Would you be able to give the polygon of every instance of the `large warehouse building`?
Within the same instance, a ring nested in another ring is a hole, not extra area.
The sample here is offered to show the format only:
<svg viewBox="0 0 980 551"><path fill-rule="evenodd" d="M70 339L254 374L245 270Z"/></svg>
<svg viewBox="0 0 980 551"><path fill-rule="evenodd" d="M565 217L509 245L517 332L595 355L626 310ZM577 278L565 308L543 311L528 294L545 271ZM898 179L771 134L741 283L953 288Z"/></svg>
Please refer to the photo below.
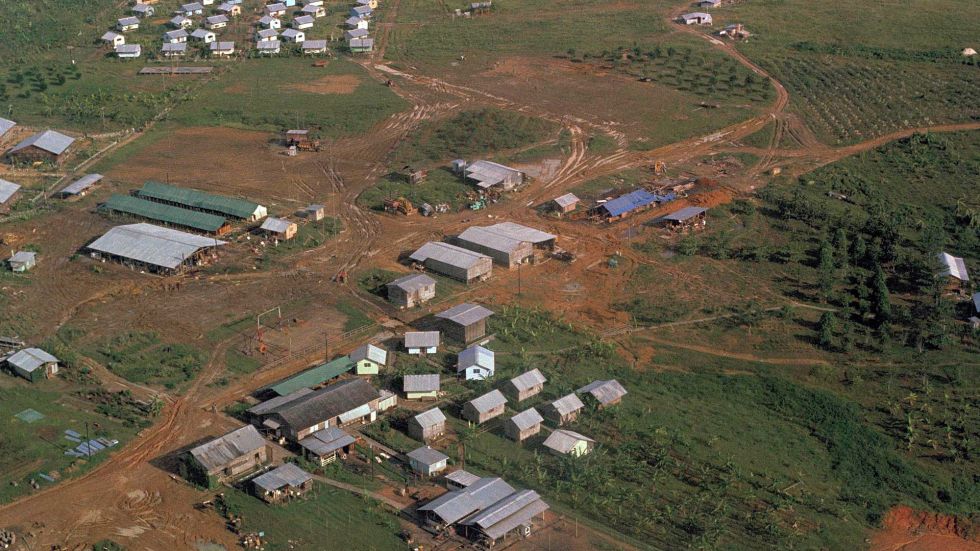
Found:
<svg viewBox="0 0 980 551"><path fill-rule="evenodd" d="M115 260L133 268L163 274L179 273L187 267L197 265L218 246L225 245L226 242L145 223L117 226L86 247L94 258Z"/></svg>

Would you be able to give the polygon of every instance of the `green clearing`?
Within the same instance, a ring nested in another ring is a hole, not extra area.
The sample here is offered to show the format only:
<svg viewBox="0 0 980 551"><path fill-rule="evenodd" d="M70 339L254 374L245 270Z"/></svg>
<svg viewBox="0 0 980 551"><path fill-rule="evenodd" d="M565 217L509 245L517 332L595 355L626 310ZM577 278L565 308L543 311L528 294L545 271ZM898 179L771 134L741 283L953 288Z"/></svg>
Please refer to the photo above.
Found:
<svg viewBox="0 0 980 551"><path fill-rule="evenodd" d="M234 374L248 374L254 372L262 366L262 362L252 357L246 355L236 348L227 348L225 355L225 362L226 370Z"/></svg>
<svg viewBox="0 0 980 551"><path fill-rule="evenodd" d="M345 316L344 328L344 332L348 332L363 328L375 324L374 320L364 313L364 311L352 301L342 300L336 304L336 309Z"/></svg>
<svg viewBox="0 0 980 551"><path fill-rule="evenodd" d="M132 382L141 383L159 384L167 388L175 388L192 379L203 366L207 358L204 353L188 345L162 342L158 334L154 332L138 332L134 331L115 336L95 345L88 355L107 366L111 371Z"/></svg>
<svg viewBox="0 0 980 551"><path fill-rule="evenodd" d="M373 186L363 191L357 198L357 204L376 211L384 211L384 200L405 197L416 207L427 201L430 205L448 204L451 210L456 211L466 208L470 203L469 195L474 194L474 187L469 185L447 168L440 168L429 171L426 180L419 184L413 185L405 181L403 175L392 173L384 176Z"/></svg>
<svg viewBox="0 0 980 551"><path fill-rule="evenodd" d="M316 548L324 551L358 549L378 551L403 550L406 544L399 537L401 529L396 518L378 502L318 483L308 496L283 506L268 505L256 498L238 490L226 491L224 499L229 511L243 517L243 530L247 532L265 531L265 549L272 551L302 548Z"/></svg>
<svg viewBox="0 0 980 551"><path fill-rule="evenodd" d="M44 488L52 484L39 478L37 473L45 473L58 480L79 476L89 470L109 456L110 452L104 451L93 455L91 459L83 458L79 459L64 455L64 451L78 445L65 438L64 431L70 429L84 435L88 422L90 438L103 437L124 442L133 436L135 429L116 419L98 413L93 403L66 393L50 390L53 383L43 382L29 387L18 384L4 382L0 404L0 495L0 503L5 503L32 491L28 481L33 478ZM13 416L29 408L37 411L45 417L29 424ZM5 378L11 377L5 372L1 375Z"/></svg>

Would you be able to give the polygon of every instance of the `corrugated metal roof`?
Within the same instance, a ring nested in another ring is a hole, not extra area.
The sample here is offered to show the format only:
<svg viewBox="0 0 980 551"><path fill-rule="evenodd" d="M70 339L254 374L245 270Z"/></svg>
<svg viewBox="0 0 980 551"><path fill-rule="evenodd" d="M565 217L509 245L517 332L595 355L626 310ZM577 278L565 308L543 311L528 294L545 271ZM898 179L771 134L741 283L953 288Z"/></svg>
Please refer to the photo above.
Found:
<svg viewBox="0 0 980 551"><path fill-rule="evenodd" d="M495 367L495 356L494 352L479 345L474 345L465 349L459 353L457 363L457 371L463 371L471 367L481 367L488 370L492 373Z"/></svg>
<svg viewBox="0 0 980 551"><path fill-rule="evenodd" d="M268 217L259 228L262 230L277 233L286 233L289 228L294 225L294 223L284 219L272 217Z"/></svg>
<svg viewBox="0 0 980 551"><path fill-rule="evenodd" d="M325 49L327 46L327 40L308 40L303 43L303 50L316 50Z"/></svg>
<svg viewBox="0 0 980 551"><path fill-rule="evenodd" d="M367 359L382 366L386 365L387 361L387 351L384 349L371 344L365 344L352 351L349 356L353 362L358 362L362 360Z"/></svg>
<svg viewBox="0 0 980 551"><path fill-rule="evenodd" d="M671 213L664 217L665 220L682 222L708 211L706 208L690 206Z"/></svg>
<svg viewBox="0 0 980 551"><path fill-rule="evenodd" d="M313 480L313 476L292 463L286 463L273 470L254 478L252 482L257 486L267 491L274 491L288 486L294 488L299 487L309 481Z"/></svg>
<svg viewBox="0 0 980 551"><path fill-rule="evenodd" d="M300 446L319 456L324 456L335 452L356 442L356 439L341 429L336 427L330 427L318 431L305 438L299 442Z"/></svg>
<svg viewBox="0 0 980 551"><path fill-rule="evenodd" d="M578 203L580 200L577 196L572 193L568 193L554 199L555 203L562 207L567 207Z"/></svg>
<svg viewBox="0 0 980 551"><path fill-rule="evenodd" d="M594 397L602 404L607 404L625 396L628 392L618 381L614 380L601 380L595 381L577 390L578 394L589 393Z"/></svg>
<svg viewBox="0 0 980 551"><path fill-rule="evenodd" d="M534 517L549 509L547 505L534 490L523 490L512 495L474 516L466 524L477 524L492 541L498 539L515 529L523 525L529 524Z"/></svg>
<svg viewBox="0 0 980 551"><path fill-rule="evenodd" d="M8 358L7 361L10 365L14 366L26 372L32 372L39 368L43 365L49 363L55 363L59 362L58 358L38 348L27 348L17 352Z"/></svg>
<svg viewBox="0 0 980 551"><path fill-rule="evenodd" d="M345 31L345 37L349 40L359 38L363 38L369 36L369 31L366 29L356 28Z"/></svg>
<svg viewBox="0 0 980 551"><path fill-rule="evenodd" d="M20 190L21 186L12 182L6 180L0 179L0 204L4 204L16 193Z"/></svg>
<svg viewBox="0 0 980 551"><path fill-rule="evenodd" d="M369 49L373 48L373 38L357 38L350 40L349 45L353 48L360 48Z"/></svg>
<svg viewBox="0 0 980 551"><path fill-rule="evenodd" d="M355 378L334 383L324 388L307 395L303 396L276 409L272 412L280 417L294 430L300 430L366 406L370 402L379 398L379 393L372 385L363 379Z"/></svg>
<svg viewBox="0 0 980 551"><path fill-rule="evenodd" d="M235 47L235 43L232 41L225 42L211 42L209 47L211 51L233 51Z"/></svg>
<svg viewBox="0 0 980 551"><path fill-rule="evenodd" d="M131 259L153 265L172 269L178 266L202 248L225 245L226 242L145 223L118 226L111 229L87 247L92 250Z"/></svg>
<svg viewBox="0 0 980 551"><path fill-rule="evenodd" d="M15 127L17 123L11 120L0 117L0 136L4 135L8 131L14 127Z"/></svg>
<svg viewBox="0 0 980 551"><path fill-rule="evenodd" d="M117 21L118 24L122 26L128 26L135 25L139 26L140 19L134 16L126 16L128 17L119 18Z"/></svg>
<svg viewBox="0 0 980 551"><path fill-rule="evenodd" d="M15 264L32 264L36 262L36 253L31 251L17 251L8 259L8 263Z"/></svg>
<svg viewBox="0 0 980 551"><path fill-rule="evenodd" d="M511 254L527 242L521 240L498 234L487 230L486 228L475 226L465 229L458 237L459 240L481 246L489 249L495 251Z"/></svg>
<svg viewBox="0 0 980 551"><path fill-rule="evenodd" d="M429 466L435 465L441 462L448 460L448 456L439 451L427 446L423 446L406 454L406 456L415 461L424 465Z"/></svg>
<svg viewBox="0 0 980 551"><path fill-rule="evenodd" d="M350 26L355 26L364 19L360 17L351 16L346 20L345 21L346 24Z"/></svg>
<svg viewBox="0 0 980 551"><path fill-rule="evenodd" d="M201 28L197 28L191 33L191 37L202 40L210 36L212 37L215 36L215 33L209 30Z"/></svg>
<svg viewBox="0 0 980 551"><path fill-rule="evenodd" d="M431 501L417 510L422 511L430 511L439 517L445 524L450 525L454 524L468 515L487 507L514 493L515 489L501 479L502 478L482 478L463 490L450 491Z"/></svg>
<svg viewBox="0 0 980 551"><path fill-rule="evenodd" d="M261 40L257 42L256 46L258 50L263 51L278 51L281 45L280 41L276 39L270 40Z"/></svg>
<svg viewBox="0 0 980 551"><path fill-rule="evenodd" d="M474 399L469 402L477 412L484 413L506 404L507 400L500 390L495 389L481 396Z"/></svg>
<svg viewBox="0 0 980 551"><path fill-rule="evenodd" d="M405 375L403 379L403 392L426 392L439 391L441 387L440 378L440 374L417 374L413 375Z"/></svg>
<svg viewBox="0 0 980 551"><path fill-rule="evenodd" d="M451 481L458 485L465 487L468 487L480 480L480 477L463 469L445 475L446 479Z"/></svg>
<svg viewBox="0 0 980 551"><path fill-rule="evenodd" d="M404 346L407 348L427 348L439 346L440 338L440 332L436 331L426 331L422 332L407 332L404 336Z"/></svg>
<svg viewBox="0 0 980 551"><path fill-rule="evenodd" d="M131 196L114 194L100 207L104 210L120 212L207 232L217 232L226 222L224 218L216 215L181 208L166 204L151 201Z"/></svg>
<svg viewBox="0 0 980 551"><path fill-rule="evenodd" d="M501 183L508 178L520 173L518 170L490 161L482 160L478 160L466 166L464 173L467 177L476 180L479 187L488 188Z"/></svg>
<svg viewBox="0 0 980 551"><path fill-rule="evenodd" d="M438 407L423 412L415 416L414 419L421 427L426 428L439 425L445 423L446 417Z"/></svg>
<svg viewBox="0 0 980 551"><path fill-rule="evenodd" d="M462 303L435 315L439 318L448 320L463 326L469 326L493 315L492 311L480 305L472 303Z"/></svg>
<svg viewBox="0 0 980 551"><path fill-rule="evenodd" d="M644 189L639 189L608 201L600 206L607 211L610 216L618 216L624 213L655 203L658 197Z"/></svg>
<svg viewBox="0 0 980 551"><path fill-rule="evenodd" d="M313 24L315 22L315 18L310 15L303 15L294 18L293 23L297 25Z"/></svg>
<svg viewBox="0 0 980 551"><path fill-rule="evenodd" d="M291 28L287 28L282 32L282 36L286 38L293 39L298 36L305 36L305 32Z"/></svg>
<svg viewBox="0 0 980 551"><path fill-rule="evenodd" d="M418 262L424 262L430 258L448 265L464 269L468 269L472 267L485 259L489 259L489 256L474 252L464 248L441 242L427 242L410 256L411 259Z"/></svg>
<svg viewBox="0 0 980 551"><path fill-rule="evenodd" d="M515 415L509 419L519 430L527 430L543 422L543 418L535 408L532 407Z"/></svg>
<svg viewBox="0 0 980 551"><path fill-rule="evenodd" d="M564 416L584 408L584 404L578 396L574 393L569 394L556 400L550 404L556 411L559 415Z"/></svg>
<svg viewBox="0 0 980 551"><path fill-rule="evenodd" d="M310 388L321 384L353 369L355 364L346 356L342 356L331 361L300 373L277 383L266 388L281 396L290 394L302 388Z"/></svg>
<svg viewBox="0 0 980 551"><path fill-rule="evenodd" d="M185 12L203 11L203 5L197 1L192 3L188 3L181 6L181 10Z"/></svg>
<svg viewBox="0 0 980 551"><path fill-rule="evenodd" d="M972 298L975 310L978 313L980 313L980 292L974 294Z"/></svg>
<svg viewBox="0 0 980 551"><path fill-rule="evenodd" d="M356 6L349 11L354 15L363 16L372 14L372 9L368 6Z"/></svg>
<svg viewBox="0 0 980 551"><path fill-rule="evenodd" d="M508 221L489 226L483 229L489 232L516 240L529 242L537 245L543 243L557 239L555 235L538 230L534 228Z"/></svg>
<svg viewBox="0 0 980 551"><path fill-rule="evenodd" d="M429 286L434 286L437 282L432 278L423 274L415 274L413 275L408 275L397 279L387 284L388 287L397 287L407 292L414 292Z"/></svg>
<svg viewBox="0 0 980 551"><path fill-rule="evenodd" d="M137 3L131 7L131 11L138 13L143 13L152 12L153 8L151 5L142 3Z"/></svg>
<svg viewBox="0 0 980 551"><path fill-rule="evenodd" d="M102 35L101 40L109 42L113 42L116 38L125 36L121 34L113 31L108 31ZM0 135L2 135L2 132L0 132Z"/></svg>
<svg viewBox="0 0 980 551"><path fill-rule="evenodd" d="M166 31L164 34L164 38L168 40L174 39L187 38L188 34L186 30L181 28L176 30Z"/></svg>
<svg viewBox="0 0 980 551"><path fill-rule="evenodd" d="M11 153L17 152L28 147L33 146L56 155L60 155L66 151L76 139L53 130L46 130L30 137L22 141L10 150Z"/></svg>
<svg viewBox="0 0 980 551"><path fill-rule="evenodd" d="M945 252L941 252L938 256L943 269L942 274L950 276L965 282L970 280L964 259L960 257L956 257Z"/></svg>
<svg viewBox="0 0 980 551"><path fill-rule="evenodd" d="M286 5L282 3L275 3L266 6L266 12L286 11Z"/></svg>
<svg viewBox="0 0 980 551"><path fill-rule="evenodd" d="M118 55L128 54L129 55L139 56L141 53L141 44L123 44L115 46L115 53Z"/></svg>
<svg viewBox="0 0 980 551"><path fill-rule="evenodd" d="M221 14L223 15L216 15L208 17L206 19L207 24L211 24L228 23L229 21L228 16Z"/></svg>
<svg viewBox="0 0 980 551"><path fill-rule="evenodd" d="M263 415L283 405L313 392L312 389L304 387L299 389L294 392L284 396L278 396L260 403L247 410L247 413L258 416Z"/></svg>
<svg viewBox="0 0 980 551"><path fill-rule="evenodd" d="M187 42L181 42L179 43L164 43L162 46L162 51L165 53L182 53L186 52L187 48Z"/></svg>
<svg viewBox="0 0 980 551"><path fill-rule="evenodd" d="M554 431L547 437L543 443L544 446L563 454L569 453L579 441L595 442L595 440L570 430L564 429L559 429Z"/></svg>
<svg viewBox="0 0 980 551"><path fill-rule="evenodd" d="M182 188L159 182L147 181L137 193L141 197L166 201L199 209L220 213L239 218L250 218L260 210L260 204L240 199L223 196L215 195L188 188ZM234 43L219 43L223 45ZM212 46L218 43L212 42Z"/></svg>
<svg viewBox="0 0 980 551"><path fill-rule="evenodd" d="M254 426L247 425L192 449L190 453L195 459L209 471L216 470L241 457L248 455L261 448L265 447L267 443Z"/></svg>
<svg viewBox="0 0 980 551"><path fill-rule="evenodd" d="M535 368L511 379L510 382L517 390L524 391L544 384L547 380L539 369Z"/></svg>
<svg viewBox="0 0 980 551"><path fill-rule="evenodd" d="M170 24L177 27L182 26L184 22L190 21L189 18L183 15L178 15L169 20Z"/></svg>

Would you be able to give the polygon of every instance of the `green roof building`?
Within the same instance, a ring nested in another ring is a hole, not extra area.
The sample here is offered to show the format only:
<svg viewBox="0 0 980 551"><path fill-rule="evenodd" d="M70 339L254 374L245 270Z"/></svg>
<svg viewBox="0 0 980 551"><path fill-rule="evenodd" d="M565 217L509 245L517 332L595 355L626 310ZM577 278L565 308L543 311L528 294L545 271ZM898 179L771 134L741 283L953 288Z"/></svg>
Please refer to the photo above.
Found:
<svg viewBox="0 0 980 551"><path fill-rule="evenodd" d="M347 356L342 356L331 361L298 374L270 386L265 389L279 396L284 396L305 388L313 388L354 369L355 363Z"/></svg>
<svg viewBox="0 0 980 551"><path fill-rule="evenodd" d="M137 197L116 194L111 196L101 207L104 211L118 212L152 220L163 222L167 224L205 232L222 234L226 232L228 228L225 218L216 215L198 211L185 209L170 205L146 200Z"/></svg>
<svg viewBox="0 0 980 551"><path fill-rule="evenodd" d="M192 189L179 187L159 182L149 181L136 193L139 197L148 200L190 209L252 221L258 220L267 216L267 209L263 206L256 203L241 199L207 193Z"/></svg>

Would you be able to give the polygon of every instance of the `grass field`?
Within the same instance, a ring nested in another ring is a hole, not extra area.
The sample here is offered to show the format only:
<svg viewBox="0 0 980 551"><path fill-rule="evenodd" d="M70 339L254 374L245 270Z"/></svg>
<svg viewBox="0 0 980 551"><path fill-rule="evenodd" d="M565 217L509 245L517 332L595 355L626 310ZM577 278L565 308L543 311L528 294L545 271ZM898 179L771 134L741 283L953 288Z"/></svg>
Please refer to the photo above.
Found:
<svg viewBox="0 0 980 551"><path fill-rule="evenodd" d="M467 196L473 193L474 188L464 182L447 168L438 168L429 171L428 175L425 181L419 184L413 185L406 182L403 176L399 174L391 173L381 179L372 187L367 189L358 196L357 200L358 204L376 211L383 211L384 200L405 197L416 207L425 202L434 205L445 203L449 205L452 210L458 210L467 206L471 202Z"/></svg>
<svg viewBox="0 0 980 551"><path fill-rule="evenodd" d="M0 404L0 504L32 491L28 482L33 477L42 488L53 484L37 477L38 473L46 473L57 480L81 475L109 456L106 450L96 454L90 459L77 459L64 455L64 451L78 444L65 439L64 431L69 429L84 435L88 422L90 438L105 437L123 442L134 435L134 429L115 419L96 413L94 405L84 400L51 389L51 383L43 382L29 386L5 383L1 391ZM13 416L29 408L37 411L45 417L30 424ZM10 378L5 371L0 377Z"/></svg>
<svg viewBox="0 0 980 551"><path fill-rule="evenodd" d="M192 379L201 368L205 360L204 353L187 345L162 342L155 332L131 332L115 336L95 346L90 355L106 365L108 369L128 380L140 383L160 384L168 388L174 388Z"/></svg>
<svg viewBox="0 0 980 551"><path fill-rule="evenodd" d="M378 503L322 484L317 484L313 492L304 499L294 501L284 506L270 506L256 498L237 490L224 492L229 511L243 517L243 530L247 532L265 532L265 549L272 551L302 548L332 550L362 549L366 551L403 550L406 544L399 536L401 530L397 520Z"/></svg>

